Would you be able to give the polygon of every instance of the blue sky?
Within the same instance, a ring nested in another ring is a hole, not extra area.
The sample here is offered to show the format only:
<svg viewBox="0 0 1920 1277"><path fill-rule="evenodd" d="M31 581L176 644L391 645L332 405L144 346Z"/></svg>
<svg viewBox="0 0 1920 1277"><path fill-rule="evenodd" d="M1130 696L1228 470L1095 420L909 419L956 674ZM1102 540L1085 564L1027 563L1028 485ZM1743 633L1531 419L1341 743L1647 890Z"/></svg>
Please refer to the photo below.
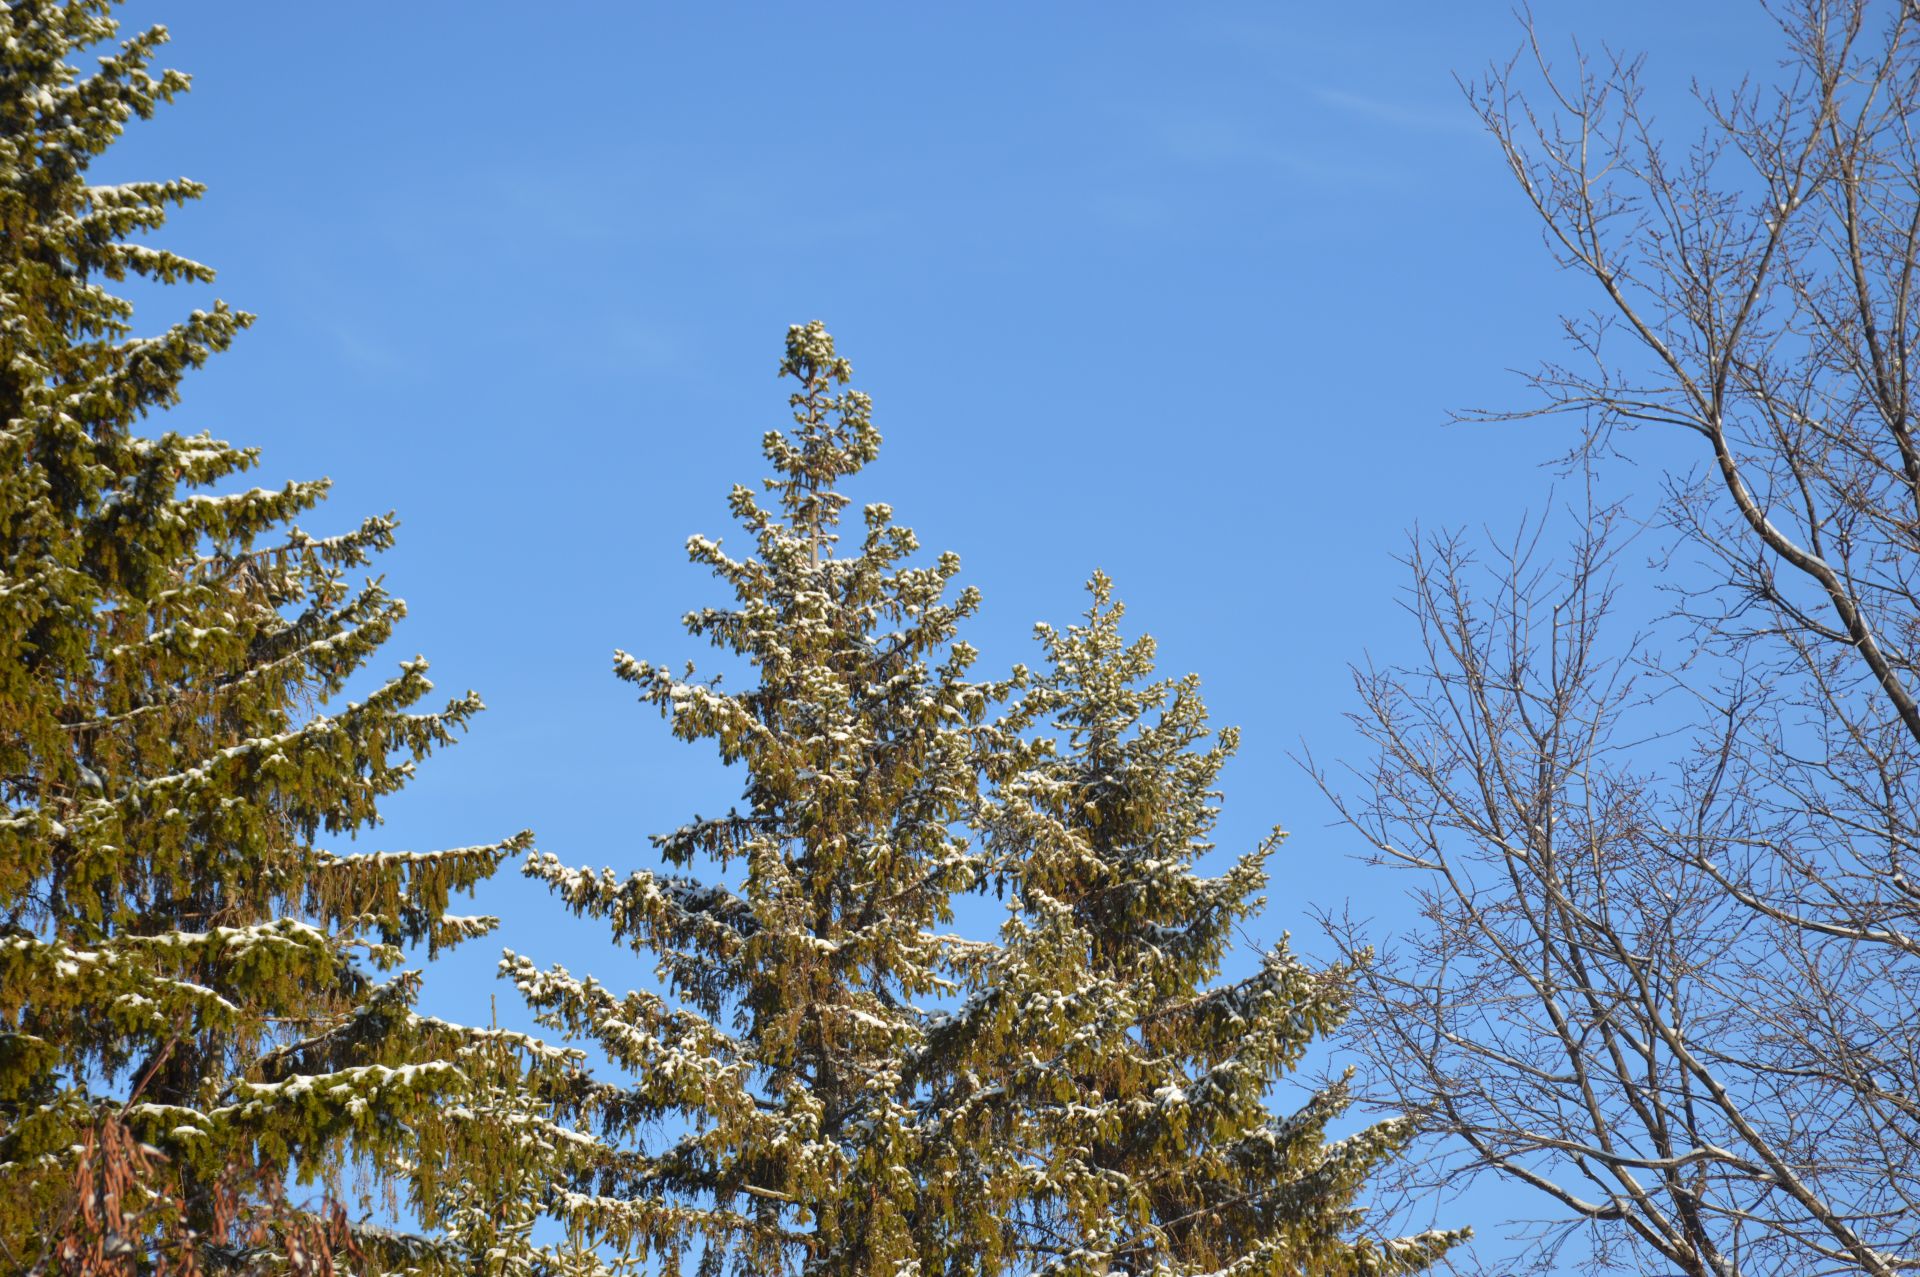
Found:
<svg viewBox="0 0 1920 1277"><path fill-rule="evenodd" d="M1514 369L1558 353L1556 314L1588 299L1550 266L1534 226L1452 80L1512 51L1520 37L1507 2L1324 4L414 4L240 5L136 0L126 22L165 21L196 89L110 156L103 178L193 175L212 189L167 231L169 245L219 267L217 294L262 317L236 350L199 375L170 425L263 447L262 482L329 474L336 490L314 531L395 508L404 527L383 571L413 609L391 656L425 652L443 689L479 688L491 707L467 742L429 765L390 811L381 846L420 847L482 841L531 825L544 848L575 864L649 865L645 836L727 803L735 784L709 755L677 743L608 671L615 646L655 660L701 655L676 618L716 593L682 551L688 534L726 535L725 491L760 475L759 433L785 421L774 365L788 323L823 318L871 395L887 446L855 495L889 502L930 548L958 550L987 607L972 635L989 673L1033 657L1032 622L1069 620L1096 565L1115 577L1135 625L1157 635L1168 672L1199 671L1218 720L1244 728L1244 751L1227 773L1222 850L1239 851L1275 821L1293 829L1259 936L1290 928L1312 950L1309 902L1393 917L1404 883L1363 865L1289 751L1355 757L1347 663L1409 649L1395 555L1410 525L1511 527L1545 500L1564 425L1444 426L1449 408L1526 403ZM1648 78L1683 128L1689 75L1725 83L1775 57L1756 5L1539 4L1542 31L1648 50ZM619 982L641 974L510 872L487 890L481 907L510 916L500 943ZM484 941L432 972L428 1003L446 1014L518 1016ZM1493 1191L1446 1212L1496 1238L1525 1200ZM148 327L202 297L142 297Z"/></svg>

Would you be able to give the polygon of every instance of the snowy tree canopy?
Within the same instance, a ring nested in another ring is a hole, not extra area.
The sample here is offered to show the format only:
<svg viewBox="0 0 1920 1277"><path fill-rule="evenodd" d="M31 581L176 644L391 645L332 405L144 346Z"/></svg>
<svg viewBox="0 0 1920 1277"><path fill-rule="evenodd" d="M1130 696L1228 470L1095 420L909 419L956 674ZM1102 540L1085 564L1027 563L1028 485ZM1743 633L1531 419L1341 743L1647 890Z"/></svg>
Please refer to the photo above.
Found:
<svg viewBox="0 0 1920 1277"><path fill-rule="evenodd" d="M1391 1123L1327 1145L1323 1130L1345 1105L1337 1089L1284 1117L1265 1108L1267 1090L1343 1012L1340 972L1315 972L1280 950L1245 981L1212 987L1233 923L1257 906L1269 841L1216 880L1192 872L1215 816L1210 787L1234 740L1226 733L1211 746L1194 681L1150 683L1152 643L1123 644L1104 577L1086 626L1047 638L1048 673L980 683L960 628L979 604L950 553L915 567L916 538L876 503L849 534L839 484L878 456L870 404L817 322L789 330L780 374L794 379L793 428L762 440L773 475L729 502L752 542L745 556L695 536L689 554L732 590L732 604L689 612L686 629L750 665L758 681L738 691L683 667L617 653L614 669L688 741L707 741L746 774L739 805L653 838L662 867L616 874L533 855L526 872L657 966L662 990L624 992L511 952L502 966L546 1024L601 1051L625 1079L585 1093L571 1113L603 1133L599 1170L561 1212L574 1225L671 1273L692 1259L701 1273L1300 1272L1391 1274L1425 1268L1457 1235L1359 1240L1355 1194L1404 1134ZM995 891L1014 903L998 937L954 934L955 899Z"/></svg>
<svg viewBox="0 0 1920 1277"><path fill-rule="evenodd" d="M0 9L0 597L0 1267L95 1272L273 1268L333 1251L412 1271L461 1268L463 1247L494 1244L471 1226L430 1240L362 1227L346 1217L342 1172L357 1162L434 1221L438 1178L481 1174L451 1113L500 1093L522 1097L528 1071L562 1078L577 1058L414 1014L420 979L405 958L488 933L495 920L450 913L450 901L529 845L524 833L482 846L400 854L339 846L378 823L379 806L483 707L472 692L433 706L425 661L403 661L353 701L342 692L384 645L405 607L376 582L348 580L394 538L391 516L322 538L295 525L326 493L325 481L239 489L257 454L205 436L139 430L176 402L182 377L230 345L252 318L219 302L151 336L135 336L131 305L108 288L131 275L162 283L211 281L212 270L142 240L201 187L187 179L97 186L86 173L128 124L187 90L186 76L151 67L165 30L150 28L110 49L84 77L71 60L116 35L111 3L28 0Z"/></svg>

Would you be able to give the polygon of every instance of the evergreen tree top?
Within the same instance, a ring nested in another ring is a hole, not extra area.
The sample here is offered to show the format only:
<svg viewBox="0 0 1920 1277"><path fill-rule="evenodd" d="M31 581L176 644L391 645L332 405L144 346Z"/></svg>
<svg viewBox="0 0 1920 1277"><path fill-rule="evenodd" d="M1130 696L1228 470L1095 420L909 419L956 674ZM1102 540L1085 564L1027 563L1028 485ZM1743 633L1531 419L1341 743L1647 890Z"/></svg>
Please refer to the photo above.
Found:
<svg viewBox="0 0 1920 1277"><path fill-rule="evenodd" d="M472 692L430 709L426 662L409 659L352 701L344 697L406 612L377 580L349 580L393 540L391 515L321 538L292 525L326 494L325 480L241 490L225 484L257 463L257 453L200 435L142 432L142 419L176 405L183 377L229 346L251 318L218 301L149 336L135 335L133 306L109 287L133 274L160 283L209 283L213 270L142 240L202 187L188 180L95 184L87 172L128 125L188 88L187 76L151 66L167 34L157 26L123 40L83 76L72 60L117 34L109 0L15 0L0 9L0 1243L8 1260L98 1271L196 1272L210 1263L251 1266L287 1249L341 1247L436 1271L459 1244L361 1228L339 1213L348 1165L379 1166L432 1224L439 1176L477 1173L448 1102L486 1085L513 1093L522 1081L500 1050L558 1077L570 1059L416 1015L420 974L403 969L412 945L432 950L490 932L496 920L453 913L450 903L530 842L526 834L433 852L364 852L318 844L376 828L381 804L483 707ZM334 1205L315 1209L286 1200L289 1188L319 1181Z"/></svg>
<svg viewBox="0 0 1920 1277"><path fill-rule="evenodd" d="M827 532L838 523L839 513L849 499L835 490L840 479L853 475L877 458L882 439L871 423L871 399L862 391L845 388L852 375L851 363L836 353L834 341L820 320L790 326L778 374L800 382L788 399L796 428L790 433L770 430L763 438L763 452L777 473L763 481L767 490L780 492L782 505L796 531L815 539L816 545L833 540Z"/></svg>
<svg viewBox="0 0 1920 1277"><path fill-rule="evenodd" d="M1211 878L1199 872L1219 813L1218 775L1239 741L1232 728L1213 733L1196 677L1156 678L1152 639L1125 637L1111 579L1095 572L1083 621L1064 630L1036 627L1046 656L1005 723L1026 742L991 759L994 785L979 819L993 850L992 865L1013 890L1012 913L982 989L947 1029L965 1097L985 1095L1027 1119L1006 1129L990 1156L1044 1169L1010 1205L1011 1251L1055 1274L1399 1274L1427 1269L1465 1235L1441 1230L1403 1239L1368 1235L1360 1199L1369 1175L1405 1144L1407 1124L1388 1121L1335 1141L1325 1131L1349 1104L1344 1086L1326 1087L1289 1114L1270 1109L1271 1091L1346 1014L1345 971L1313 969L1281 944L1263 954L1251 975L1218 980L1237 925L1264 903L1265 866L1285 836L1278 829Z"/></svg>
<svg viewBox="0 0 1920 1277"><path fill-rule="evenodd" d="M729 584L732 601L687 614L687 630L749 661L756 681L738 690L620 652L615 669L688 740L709 740L744 770L740 804L720 816L696 817L651 841L672 872L571 870L549 856L528 863L576 911L604 919L616 941L655 956L666 993L615 993L594 981L511 954L503 966L549 1025L594 1042L629 1076L584 1102L606 1139L598 1191L569 1208L606 1237L672 1267L698 1252L705 1272L727 1259L754 1271L872 1272L926 1247L937 1211L916 1199L912 1154L923 1124L914 1076L935 1004L960 990L979 949L943 932L954 895L976 885L982 864L964 825L977 797L978 751L1003 688L970 679L974 650L957 636L979 601L973 589L952 590L958 557L913 564L918 542L881 503L864 508L864 536L840 545L841 481L876 458L880 442L867 396L847 386L852 371L821 324L791 327L779 372L794 379L792 430L764 436L771 509L742 485L729 504L754 537L751 555L731 556L712 538L692 537L689 555ZM647 1125L667 1117L689 1134L650 1141ZM744 866L738 885L711 875Z"/></svg>

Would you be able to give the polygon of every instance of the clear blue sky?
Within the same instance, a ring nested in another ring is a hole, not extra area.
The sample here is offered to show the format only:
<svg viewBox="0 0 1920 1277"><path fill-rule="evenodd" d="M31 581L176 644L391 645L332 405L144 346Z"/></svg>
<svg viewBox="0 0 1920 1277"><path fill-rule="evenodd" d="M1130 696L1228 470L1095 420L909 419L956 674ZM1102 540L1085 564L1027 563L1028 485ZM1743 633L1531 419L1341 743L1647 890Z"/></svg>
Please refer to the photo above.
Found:
<svg viewBox="0 0 1920 1277"><path fill-rule="evenodd" d="M725 491L760 475L759 433L786 420L773 370L789 322L825 319L871 395L887 446L856 495L890 502L930 549L955 549L988 602L973 636L989 672L1032 657L1031 623L1070 618L1091 569L1107 569L1172 672L1200 671L1218 720L1244 727L1244 752L1227 773L1222 849L1238 851L1276 820L1293 830L1259 934L1313 945L1308 901L1392 917L1403 882L1363 865L1288 751L1354 756L1346 664L1408 647L1395 555L1409 525L1485 524L1502 533L1544 499L1563 426L1444 427L1449 408L1524 403L1513 369L1558 353L1556 313L1587 298L1551 269L1529 216L1453 84L1518 42L1507 0L1373 4L401 4L249 5L136 0L125 20L172 27L168 63L195 75L195 92L118 148L103 177L198 177L210 196L175 218L167 242L220 268L217 294L262 316L237 349L198 376L169 424L263 447L262 482L329 474L337 488L315 531L395 508L404 528L383 570L413 611L390 655L428 654L443 690L480 689L492 711L390 808L382 846L423 847L487 840L526 826L569 863L649 865L645 836L727 803L736 784L707 753L676 743L608 672L616 645L653 659L702 656L676 618L716 592L681 549L689 533L726 534ZM1648 74L1685 124L1685 81L1767 71L1774 53L1756 4L1539 3L1541 28L1649 50ZM480 906L509 916L500 943L620 982L645 975L509 871ZM454 1015L519 1017L512 990L491 979L498 946L481 941L431 973L428 1005ZM1490 1239L1526 1201L1493 1193L1448 1211Z"/></svg>

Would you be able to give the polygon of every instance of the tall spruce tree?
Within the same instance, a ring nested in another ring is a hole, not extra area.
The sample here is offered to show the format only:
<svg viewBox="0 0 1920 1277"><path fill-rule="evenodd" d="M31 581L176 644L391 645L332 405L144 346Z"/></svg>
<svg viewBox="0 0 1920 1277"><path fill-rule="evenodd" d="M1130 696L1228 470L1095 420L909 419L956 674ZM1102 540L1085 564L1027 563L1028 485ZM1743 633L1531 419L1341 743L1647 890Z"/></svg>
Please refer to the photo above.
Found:
<svg viewBox="0 0 1920 1277"><path fill-rule="evenodd" d="M150 69L162 28L127 39L82 78L71 60L116 34L110 0L16 0L0 8L0 810L0 1269L73 1272L320 1271L330 1252L359 1253L362 1269L460 1267L493 1243L477 1225L435 1244L348 1223L333 1190L349 1163L414 1169L397 1191L432 1222L434 1181L494 1174L461 1159L451 1097L521 1092L525 1061L559 1075L571 1058L414 1015L419 974L402 969L407 946L434 949L490 931L494 920L449 913L449 896L472 887L527 838L437 852L350 853L320 845L373 827L380 804L482 707L472 693L422 713L431 685L419 659L343 706L341 692L386 641L405 608L379 585L346 579L393 539L393 520L376 517L339 536L313 537L291 523L325 495L324 481L242 491L226 481L255 464L255 453L198 435L136 433L142 418L174 405L182 376L231 343L251 317L216 303L152 337L133 336L131 304L108 289L131 274L162 283L211 281L211 269L136 239L202 188L187 180L94 185L87 170L128 124L188 88L185 75ZM321 1179L325 1211L287 1202L287 1188Z"/></svg>
<svg viewBox="0 0 1920 1277"><path fill-rule="evenodd" d="M667 995L624 993L509 952L503 966L547 1024L592 1042L633 1079L585 1097L606 1136L597 1179L564 1206L570 1218L669 1273L697 1254L699 1272L850 1274L940 1271L973 1245L951 1202L923 1192L926 1124L916 1080L930 1006L962 989L981 946L942 934L953 894L977 885L980 858L961 826L977 803L977 756L990 709L1004 690L968 680L974 653L955 633L979 601L971 588L949 596L957 558L910 566L917 542L884 505L869 505L850 553L841 538L842 481L874 459L880 444L866 395L846 387L850 369L818 323L790 330L780 374L795 379L792 431L765 435L770 500L737 486L729 504L752 538L752 555L735 557L704 536L690 541L690 555L731 587L734 603L688 613L686 628L752 666L756 684L738 691L620 653L614 668L689 741L709 740L745 773L741 804L653 839L666 871L591 872L539 855L527 867L575 911L605 921L615 940L654 957ZM737 890L720 879L734 865L745 870Z"/></svg>
<svg viewBox="0 0 1920 1277"><path fill-rule="evenodd" d="M1367 1277L1424 1270L1465 1235L1441 1230L1401 1239L1362 1237L1356 1200L1371 1173L1405 1143L1405 1123L1388 1121L1329 1143L1325 1131L1349 1103L1341 1085L1317 1091L1298 1110L1278 1116L1267 1105L1271 1091L1346 1013L1341 971L1311 969L1280 944L1245 979L1217 982L1237 924L1261 906L1266 862L1284 837L1278 830L1216 877L1199 876L1194 863L1212 849L1219 773L1238 745L1234 728L1212 733L1196 677L1154 680L1154 640L1125 640L1108 578L1096 573L1084 622L1061 632L1038 626L1046 659L1006 724L1027 743L992 760L997 783L985 820L995 873L1009 885L1015 907L986 997L969 1003L968 1014L993 1027L971 1054L975 1085L1016 1111L999 1154L1045 1170L1016 1212L1017 1242L1035 1270L1057 1273L1215 1273Z"/></svg>

